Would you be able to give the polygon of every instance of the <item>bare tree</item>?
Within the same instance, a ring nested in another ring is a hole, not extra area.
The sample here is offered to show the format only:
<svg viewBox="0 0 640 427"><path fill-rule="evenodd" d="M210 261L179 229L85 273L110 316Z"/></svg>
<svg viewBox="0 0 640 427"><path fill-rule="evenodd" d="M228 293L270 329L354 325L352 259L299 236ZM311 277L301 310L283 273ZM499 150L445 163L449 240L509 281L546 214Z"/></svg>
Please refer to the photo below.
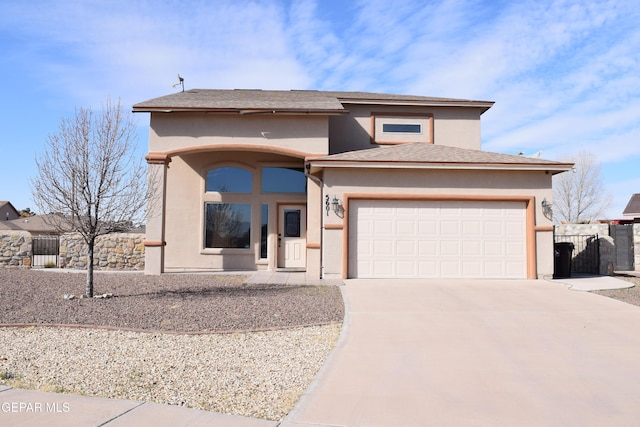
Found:
<svg viewBox="0 0 640 427"><path fill-rule="evenodd" d="M586 151L581 151L576 155L565 160L575 164L573 171L569 171L553 177L553 200L554 220L558 222L575 223L587 223L592 221L603 214L612 200L611 194L605 189L601 172L601 165L594 154Z"/></svg>
<svg viewBox="0 0 640 427"><path fill-rule="evenodd" d="M57 218L53 225L61 232L75 231L81 235L87 246L87 274L85 294L89 297L93 296L94 249L97 237L120 230L124 224L141 223L150 192L146 182L146 166L141 158L137 158L134 152L136 136L135 125L129 113L125 112L120 103L107 100L100 112L94 113L91 108L78 108L72 118L62 118L57 133L48 136L45 150L36 160L38 173L31 181L32 196L40 212L57 214L48 218Z"/></svg>

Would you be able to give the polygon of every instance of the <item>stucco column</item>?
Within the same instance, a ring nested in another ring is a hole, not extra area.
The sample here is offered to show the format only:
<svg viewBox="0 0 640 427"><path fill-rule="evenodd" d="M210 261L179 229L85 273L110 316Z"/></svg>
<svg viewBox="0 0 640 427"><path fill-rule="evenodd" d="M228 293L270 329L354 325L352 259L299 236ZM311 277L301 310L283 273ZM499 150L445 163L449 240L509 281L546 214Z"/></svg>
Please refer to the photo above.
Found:
<svg viewBox="0 0 640 427"><path fill-rule="evenodd" d="M162 153L149 153L146 157L148 165L148 180L150 188L150 197L147 208L146 237L144 244L145 248L145 274L150 275L158 275L164 272L165 225L166 179L168 165L170 158L166 155Z"/></svg>
<svg viewBox="0 0 640 427"><path fill-rule="evenodd" d="M322 190L317 182L308 178L307 181L307 246L306 250L307 254L307 262L306 271L308 276L316 278L321 278L322 274L321 267L321 240L322 218L321 194Z"/></svg>

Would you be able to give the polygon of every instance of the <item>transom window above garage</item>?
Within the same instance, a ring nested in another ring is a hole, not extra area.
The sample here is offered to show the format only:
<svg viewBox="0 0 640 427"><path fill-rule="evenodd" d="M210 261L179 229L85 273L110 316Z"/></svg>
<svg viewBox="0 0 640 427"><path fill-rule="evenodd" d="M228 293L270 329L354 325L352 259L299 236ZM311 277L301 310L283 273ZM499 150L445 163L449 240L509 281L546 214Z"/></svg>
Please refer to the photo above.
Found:
<svg viewBox="0 0 640 427"><path fill-rule="evenodd" d="M232 193L252 193L252 173L245 169L233 166L223 166L211 169L207 172L205 190L207 192Z"/></svg>
<svg viewBox="0 0 640 427"><path fill-rule="evenodd" d="M375 144L392 144L422 142L425 143L433 143L433 117L431 114L405 113L388 113L372 113L371 120L371 142Z"/></svg>

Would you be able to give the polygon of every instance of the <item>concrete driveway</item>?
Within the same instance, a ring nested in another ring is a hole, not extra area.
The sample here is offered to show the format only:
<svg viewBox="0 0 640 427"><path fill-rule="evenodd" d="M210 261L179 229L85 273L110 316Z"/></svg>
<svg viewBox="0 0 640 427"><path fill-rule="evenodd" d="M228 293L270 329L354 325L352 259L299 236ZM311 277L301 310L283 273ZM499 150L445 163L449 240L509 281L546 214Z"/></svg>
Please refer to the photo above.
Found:
<svg viewBox="0 0 640 427"><path fill-rule="evenodd" d="M347 280L343 290L348 305L345 329L337 348L306 395L280 426L285 427L317 425L330 426L617 426L637 425L640 421L640 308L590 293L572 291L561 285L544 281L412 280Z"/></svg>

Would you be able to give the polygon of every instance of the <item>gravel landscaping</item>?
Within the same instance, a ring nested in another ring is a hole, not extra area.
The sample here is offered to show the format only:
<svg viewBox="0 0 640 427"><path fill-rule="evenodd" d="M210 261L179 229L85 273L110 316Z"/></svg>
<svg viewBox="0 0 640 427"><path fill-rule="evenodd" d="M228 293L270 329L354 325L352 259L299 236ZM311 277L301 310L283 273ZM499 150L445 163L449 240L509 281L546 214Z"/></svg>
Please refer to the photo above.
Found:
<svg viewBox="0 0 640 427"><path fill-rule="evenodd" d="M630 287L632 288L609 290L593 291L593 293L604 296L608 297L638 306L640 306L640 277L634 276L621 275L617 275L616 278L631 282L636 286Z"/></svg>
<svg viewBox="0 0 640 427"><path fill-rule="evenodd" d="M60 273L43 270L0 269L0 323L33 326L0 328L0 383L20 388L166 403L232 414L278 420L287 414L308 386L336 342L340 332L344 311L340 290L334 286L244 285L247 276L183 274L152 276L133 274L95 273L95 294L112 293L112 298L88 299L64 299L64 295L82 295L84 288L85 274ZM92 327L72 328L59 325L79 325Z"/></svg>
<svg viewBox="0 0 640 427"><path fill-rule="evenodd" d="M176 332L201 332L259 330L323 324L342 321L344 309L339 289L334 286L246 285L242 283L250 276L238 275L171 274L149 277L139 273L95 273L95 294L113 294L114 298L65 300L64 295L81 296L84 292L86 275L78 273L61 273L44 270L10 269L0 269L0 323L97 325L142 330Z"/></svg>

